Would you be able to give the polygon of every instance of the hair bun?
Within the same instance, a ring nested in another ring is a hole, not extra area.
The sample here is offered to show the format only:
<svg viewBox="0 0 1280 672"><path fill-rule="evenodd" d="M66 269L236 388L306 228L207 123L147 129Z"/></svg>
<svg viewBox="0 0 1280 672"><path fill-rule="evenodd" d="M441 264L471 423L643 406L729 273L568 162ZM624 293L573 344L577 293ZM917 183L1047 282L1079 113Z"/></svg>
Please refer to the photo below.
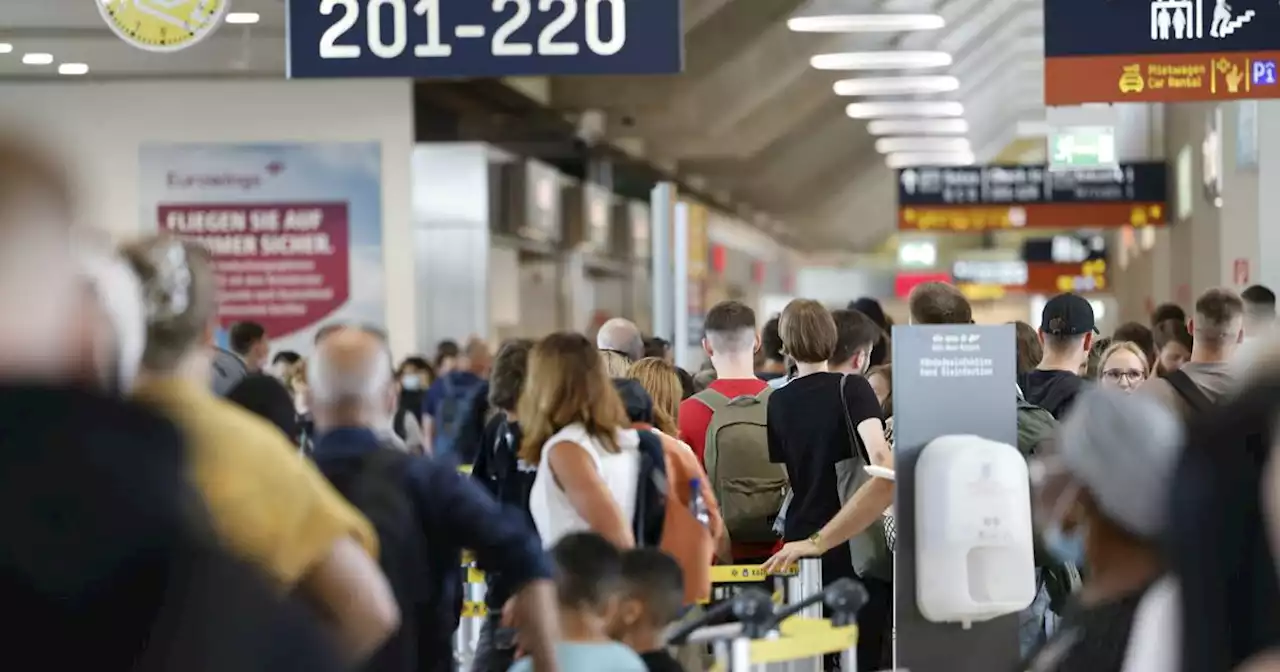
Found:
<svg viewBox="0 0 1280 672"><path fill-rule="evenodd" d="M145 256L155 272L152 282L146 284L145 301L148 322L153 324L167 322L181 316L187 312L191 304L192 275L189 267L185 246L179 239L161 239Z"/></svg>

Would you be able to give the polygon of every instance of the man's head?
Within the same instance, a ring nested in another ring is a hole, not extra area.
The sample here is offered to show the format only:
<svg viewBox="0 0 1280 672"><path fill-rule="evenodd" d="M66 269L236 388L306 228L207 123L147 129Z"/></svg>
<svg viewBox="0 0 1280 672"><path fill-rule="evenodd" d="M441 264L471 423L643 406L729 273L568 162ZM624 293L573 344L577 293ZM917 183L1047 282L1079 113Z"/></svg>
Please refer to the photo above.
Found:
<svg viewBox="0 0 1280 672"><path fill-rule="evenodd" d="M1250 332L1264 331L1272 326L1276 319L1276 296L1273 291L1262 285L1254 285L1245 289L1240 295L1245 307L1246 336L1251 336Z"/></svg>
<svg viewBox="0 0 1280 672"><path fill-rule="evenodd" d="M487 377L491 369L493 357L488 344L480 338L474 337L467 341L461 362L467 370L478 376Z"/></svg>
<svg viewBox="0 0 1280 672"><path fill-rule="evenodd" d="M861 375L870 367L871 355L875 344L884 333L872 318L857 310L845 309L831 312L836 327L837 337L835 349L829 364L832 371L853 373Z"/></svg>
<svg viewBox="0 0 1280 672"><path fill-rule="evenodd" d="M280 380L284 380L289 369L295 365L302 359L300 354L296 352L286 350L277 352L272 358L270 374Z"/></svg>
<svg viewBox="0 0 1280 672"><path fill-rule="evenodd" d="M562 610L603 618L606 624L611 621L617 606L620 586L622 582L622 555L614 545L600 536L592 533L576 533L563 537L551 550L559 603Z"/></svg>
<svg viewBox="0 0 1280 672"><path fill-rule="evenodd" d="M488 400L493 407L509 413L515 412L527 373L529 355L535 343L528 339L515 339L504 344L496 358L492 370Z"/></svg>
<svg viewBox="0 0 1280 672"><path fill-rule="evenodd" d="M761 344L760 351L764 361L765 369L783 370L785 366L785 357L783 353L783 345L779 329L780 317L776 316L766 322L761 330L760 339Z"/></svg>
<svg viewBox="0 0 1280 672"><path fill-rule="evenodd" d="M626 643L628 636L638 630L650 632L661 632L679 617L684 601L683 573L678 563L666 553L654 548L641 548L628 551L622 556L622 572L621 601L609 629L611 638Z"/></svg>
<svg viewBox="0 0 1280 672"><path fill-rule="evenodd" d="M1048 364L1055 369L1067 370L1078 373L1088 361L1088 354L1097 331L1092 306L1087 299L1072 293L1056 295L1046 303L1043 310L1039 332L1044 351L1043 368Z"/></svg>
<svg viewBox="0 0 1280 672"><path fill-rule="evenodd" d="M1176 304L1172 303L1163 303L1156 307L1151 316L1151 323L1153 327L1158 324L1167 320L1176 320L1183 323L1187 322L1187 316L1184 310Z"/></svg>
<svg viewBox="0 0 1280 672"><path fill-rule="evenodd" d="M398 394L393 376L393 363L385 341L378 333L355 327L347 327L330 333L317 346L308 368L308 406L312 411L318 428L325 429L342 426L353 426L380 429L387 424L396 407Z"/></svg>
<svg viewBox="0 0 1280 672"><path fill-rule="evenodd" d="M1192 355L1195 361L1217 361L1230 355L1244 338L1244 319L1245 305L1240 296L1230 289L1209 289L1197 299L1194 308L1194 316L1188 326L1194 338Z"/></svg>
<svg viewBox="0 0 1280 672"><path fill-rule="evenodd" d="M704 323L705 336L703 340L703 349L712 360L736 357L751 357L759 346L759 340L756 330L756 319L755 312L743 303L735 301L724 301L713 306L706 316Z"/></svg>
<svg viewBox="0 0 1280 672"><path fill-rule="evenodd" d="M1138 346L1144 354L1147 362L1152 363L1157 360L1159 352L1156 343L1155 336L1151 328L1138 322L1128 322L1117 327L1112 338L1112 342L1129 342Z"/></svg>
<svg viewBox="0 0 1280 672"><path fill-rule="evenodd" d="M645 345L643 337L637 326L629 320L622 318L613 318L606 321L600 328L597 334L597 348L603 351L615 351L625 356L632 362L641 360L645 355Z"/></svg>
<svg viewBox="0 0 1280 672"><path fill-rule="evenodd" d="M261 324L250 321L233 323L229 331L229 343L231 350L242 358L251 371L259 372L266 368L270 352L270 345L266 329Z"/></svg>
<svg viewBox="0 0 1280 672"><path fill-rule="evenodd" d="M830 312L819 302L806 299L797 299L790 302L783 311L780 322L780 332L786 352L799 363L810 364L825 363L831 360L835 354L838 336L836 326Z"/></svg>
<svg viewBox="0 0 1280 672"><path fill-rule="evenodd" d="M966 297L952 284L941 282L927 282L917 286L910 292L909 305L911 325L949 325L973 323L972 309Z"/></svg>

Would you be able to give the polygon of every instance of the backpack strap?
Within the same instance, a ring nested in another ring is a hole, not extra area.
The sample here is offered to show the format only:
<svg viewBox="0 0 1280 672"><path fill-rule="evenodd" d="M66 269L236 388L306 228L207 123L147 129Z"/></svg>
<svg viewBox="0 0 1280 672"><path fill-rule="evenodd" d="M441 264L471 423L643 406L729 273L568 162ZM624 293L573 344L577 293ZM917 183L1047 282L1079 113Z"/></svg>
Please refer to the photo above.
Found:
<svg viewBox="0 0 1280 672"><path fill-rule="evenodd" d="M707 388L702 391L695 394L692 398L707 407L713 414L718 411L728 407L732 400L722 393L711 388Z"/></svg>
<svg viewBox="0 0 1280 672"><path fill-rule="evenodd" d="M1178 395L1191 409L1193 413L1199 414L1209 411L1214 405L1212 401L1194 382L1183 370L1178 370L1168 374L1164 378Z"/></svg>
<svg viewBox="0 0 1280 672"><path fill-rule="evenodd" d="M858 434L849 412L847 402L846 387L850 374L846 373L841 376L839 393L840 397L841 410L845 423L851 446L863 462L865 467L872 464L870 460L869 453Z"/></svg>
<svg viewBox="0 0 1280 672"><path fill-rule="evenodd" d="M661 437L650 430L636 430L639 438L639 463L635 513L633 520L633 532L637 547L655 547L660 544L663 531L669 486Z"/></svg>

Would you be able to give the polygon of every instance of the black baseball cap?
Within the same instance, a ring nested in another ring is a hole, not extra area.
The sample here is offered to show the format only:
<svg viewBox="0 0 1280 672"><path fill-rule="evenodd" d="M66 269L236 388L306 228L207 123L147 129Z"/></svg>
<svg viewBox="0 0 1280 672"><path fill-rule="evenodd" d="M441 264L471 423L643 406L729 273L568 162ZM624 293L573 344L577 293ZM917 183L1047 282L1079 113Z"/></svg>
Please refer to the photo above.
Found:
<svg viewBox="0 0 1280 672"><path fill-rule="evenodd" d="M1055 296L1046 303L1042 312L1040 331L1046 334L1058 336L1075 336L1091 332L1098 333L1092 306L1088 300L1076 294L1066 293Z"/></svg>

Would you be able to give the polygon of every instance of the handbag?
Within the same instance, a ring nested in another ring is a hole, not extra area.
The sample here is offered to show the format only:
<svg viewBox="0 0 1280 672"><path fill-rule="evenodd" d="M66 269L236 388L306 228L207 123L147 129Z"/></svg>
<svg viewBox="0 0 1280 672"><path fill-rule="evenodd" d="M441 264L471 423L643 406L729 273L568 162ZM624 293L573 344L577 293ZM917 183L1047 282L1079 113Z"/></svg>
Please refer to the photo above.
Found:
<svg viewBox="0 0 1280 672"><path fill-rule="evenodd" d="M870 577L886 581L893 581L893 556L888 544L884 517L882 516L865 530L848 541L853 567L860 578ZM868 451L858 435L848 410L845 389L849 374L845 374L840 380L840 393L841 411L844 416L848 437L855 457L836 464L838 487L842 507L846 504L860 487L872 478L863 468L871 463Z"/></svg>

